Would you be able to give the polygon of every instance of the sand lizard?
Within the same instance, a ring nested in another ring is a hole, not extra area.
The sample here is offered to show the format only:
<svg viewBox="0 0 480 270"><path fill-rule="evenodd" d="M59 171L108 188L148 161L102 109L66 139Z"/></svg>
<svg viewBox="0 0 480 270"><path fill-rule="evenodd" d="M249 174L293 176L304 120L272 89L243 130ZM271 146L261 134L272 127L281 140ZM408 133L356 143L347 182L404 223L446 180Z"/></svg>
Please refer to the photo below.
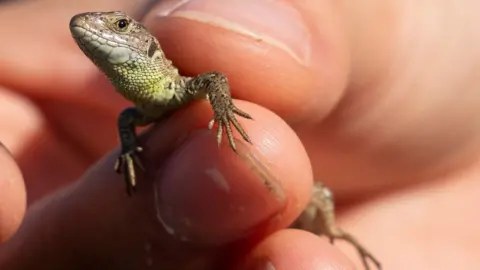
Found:
<svg viewBox="0 0 480 270"><path fill-rule="evenodd" d="M169 112L200 98L207 98L210 102L214 115L208 126L210 130L217 122L217 143L221 143L224 131L231 147L235 152L236 148L232 133L231 124L235 127L245 141L250 142L249 136L238 122L236 116L252 119L250 115L240 110L233 104L227 79L222 73L215 71L209 72L193 77L180 76L178 69L166 57L157 39L140 23L123 13L124 12L92 12L77 14L70 20L70 30L77 44L88 58L106 75L118 92L136 105L122 111L118 118L118 130L121 143L121 152L114 169L124 175L129 195L136 186L135 165L142 166L136 154L143 149L137 145L135 128L153 123ZM303 213L291 227L307 230L318 235L326 235L333 244L333 239L342 239L351 243L360 254L365 268L370 269L366 259L370 259L380 270L380 264L356 239L336 226L333 200L330 190L318 182L314 188L311 201Z"/></svg>

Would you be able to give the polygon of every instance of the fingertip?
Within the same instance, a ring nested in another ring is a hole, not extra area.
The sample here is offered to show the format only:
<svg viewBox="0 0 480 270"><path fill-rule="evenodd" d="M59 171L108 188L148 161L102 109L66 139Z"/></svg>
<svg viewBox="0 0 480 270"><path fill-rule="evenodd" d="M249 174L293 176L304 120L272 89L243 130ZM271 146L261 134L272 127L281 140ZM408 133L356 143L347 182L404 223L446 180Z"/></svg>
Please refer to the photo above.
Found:
<svg viewBox="0 0 480 270"><path fill-rule="evenodd" d="M18 166L6 148L0 143L0 243L4 242L7 240L16 232L22 221L26 210L26 193L22 175Z"/></svg>
<svg viewBox="0 0 480 270"><path fill-rule="evenodd" d="M158 132L162 133L166 130L175 133L181 130L199 130L189 133L185 141L159 170L156 175L155 186L158 207L163 221L184 237L206 243L226 243L237 239L253 228L264 227L263 233L267 234L289 225L307 203L310 196L312 181L312 170L305 150L293 131L280 117L260 106L247 102L235 101L236 105L255 116L256 122L238 118L251 139L251 143L247 143L235 131L236 154L225 140L219 149L215 138L216 131L206 131L205 126L211 116L211 109L206 102L199 102L174 115ZM155 148L154 144L162 144L161 140L149 140L152 144L151 149ZM155 157L148 160L157 160Z"/></svg>
<svg viewBox="0 0 480 270"><path fill-rule="evenodd" d="M326 241L313 234L300 230L286 229L271 235L256 246L245 258L241 266L235 269L250 270L286 269L307 270L334 269L356 269L351 261L337 249Z"/></svg>

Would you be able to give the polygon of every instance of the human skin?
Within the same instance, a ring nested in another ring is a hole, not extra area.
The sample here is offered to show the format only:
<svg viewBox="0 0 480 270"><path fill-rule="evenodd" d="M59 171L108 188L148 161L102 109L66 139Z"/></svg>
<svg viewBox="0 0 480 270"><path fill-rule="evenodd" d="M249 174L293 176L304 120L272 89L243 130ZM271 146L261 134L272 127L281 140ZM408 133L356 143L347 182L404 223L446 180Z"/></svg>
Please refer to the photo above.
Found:
<svg viewBox="0 0 480 270"><path fill-rule="evenodd" d="M179 269L210 269L224 257L238 259L237 268L257 261L259 269L269 263L277 269L325 269L329 267L353 269L350 259L361 267L354 251L345 245L333 246L307 233L283 229L296 216L307 201L313 178L321 180L334 190L341 226L355 235L381 260L385 269L475 269L480 263L477 253L480 248L480 218L473 214L480 203L479 156L480 124L480 85L476 72L480 62L477 10L480 4L474 1L319 1L243 1L242 7L227 0L213 7L206 1L191 1L163 18L174 4L164 0L146 14L145 23L159 39L166 53L185 74L195 74L213 69L225 71L230 82L239 107L253 115L256 121L242 121L252 138L254 146L244 146L270 167L271 184L278 188L271 194L260 193L255 176L241 163L228 163L230 168L222 172L232 187L264 197L265 203L243 201L239 198L211 194L207 180L201 177L205 164L225 164L214 155L211 160L200 154L214 146L214 136L204 130L211 114L206 104L195 104L174 116L174 120L157 126L142 136L142 142L152 150L146 153L147 169L154 172L144 181L155 188L141 188L132 200L124 195L122 179L111 170L118 149L99 159L117 145L115 123L118 112L127 105L75 45L68 31L68 21L73 14L86 11L115 9L133 13L139 12L140 2L133 7L129 1L100 0L69 4L64 1L45 0L2 7L1 25L16 25L2 28L0 59L0 139L9 151L0 150L0 240L12 239L0 248L0 269L37 269L38 265L82 268L91 262L103 269L125 266L137 269L148 264ZM239 230L219 226L232 217L227 212L198 221L199 227L185 233L197 236L199 231L208 236L186 244L170 237L156 217L154 191L163 192L179 196L177 203L184 209L191 205L208 214L217 206L200 203L210 196L243 203L253 211L246 215L241 225L259 230L247 239L239 239ZM31 205L25 216L25 191L24 178ZM221 157L233 162L229 153L221 149ZM191 165L189 171L177 163L182 160ZM187 188L189 184L198 187L194 194ZM54 191L58 186L67 184L66 189Z"/></svg>

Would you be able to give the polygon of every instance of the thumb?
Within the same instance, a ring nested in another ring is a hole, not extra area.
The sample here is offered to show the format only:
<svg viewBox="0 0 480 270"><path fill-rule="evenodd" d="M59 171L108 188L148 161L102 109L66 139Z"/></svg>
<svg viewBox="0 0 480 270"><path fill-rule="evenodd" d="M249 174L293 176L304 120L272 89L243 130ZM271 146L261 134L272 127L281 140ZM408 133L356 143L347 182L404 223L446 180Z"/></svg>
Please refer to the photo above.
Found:
<svg viewBox="0 0 480 270"><path fill-rule="evenodd" d="M246 121L242 123L249 132L253 142L271 142L248 145L237 142L238 156L228 146L218 148L213 133L205 131L205 126L211 116L211 110L206 102L199 102L177 113L160 125L140 136L139 145L145 148L140 157L145 170L138 175L137 192L131 197L127 197L122 177L114 173L113 168L118 152L111 153L93 167L75 184L40 201L30 208L19 232L0 250L0 267L7 269L35 269L40 265L45 268L56 269L137 269L148 266L164 269L217 269L220 262L222 269L248 245L291 223L308 202L312 180L311 170L307 155L293 131L276 115L260 107L243 102L238 102L239 106L255 115L257 121ZM188 132L198 127L200 131Z"/></svg>

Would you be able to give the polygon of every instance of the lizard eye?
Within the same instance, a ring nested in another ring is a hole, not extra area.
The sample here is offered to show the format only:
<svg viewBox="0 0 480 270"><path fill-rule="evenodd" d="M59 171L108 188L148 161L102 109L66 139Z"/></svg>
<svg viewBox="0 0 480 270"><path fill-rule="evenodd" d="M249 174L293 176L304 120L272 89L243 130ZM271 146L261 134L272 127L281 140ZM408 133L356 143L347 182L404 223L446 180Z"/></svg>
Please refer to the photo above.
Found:
<svg viewBox="0 0 480 270"><path fill-rule="evenodd" d="M129 21L125 19L122 19L118 20L116 24L118 25L116 26L120 29L123 29L129 25Z"/></svg>

